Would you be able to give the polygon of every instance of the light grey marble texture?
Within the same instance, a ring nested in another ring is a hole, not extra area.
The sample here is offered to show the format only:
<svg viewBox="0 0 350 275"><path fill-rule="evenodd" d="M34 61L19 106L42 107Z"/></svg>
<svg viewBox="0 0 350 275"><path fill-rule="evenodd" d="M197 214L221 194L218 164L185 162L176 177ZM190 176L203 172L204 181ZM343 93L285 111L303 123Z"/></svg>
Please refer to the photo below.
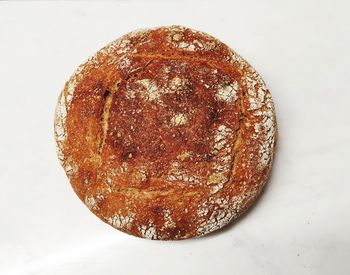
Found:
<svg viewBox="0 0 350 275"><path fill-rule="evenodd" d="M178 275L264 274L269 275L289 274L350 275L350 22L348 14L350 7L349 1L270 1L190 2L70 2L0 2L0 270L0 274L56 274L73 275L77 274ZM56 157L53 132L53 115L58 95L65 82L77 66L101 47L123 34L134 29L172 24L180 24L212 34L229 45L250 62L264 78L273 96L276 107L279 130L279 141L274 167L268 186L254 207L237 222L216 233L200 239L172 242L148 241L126 235L101 222L76 197Z"/></svg>

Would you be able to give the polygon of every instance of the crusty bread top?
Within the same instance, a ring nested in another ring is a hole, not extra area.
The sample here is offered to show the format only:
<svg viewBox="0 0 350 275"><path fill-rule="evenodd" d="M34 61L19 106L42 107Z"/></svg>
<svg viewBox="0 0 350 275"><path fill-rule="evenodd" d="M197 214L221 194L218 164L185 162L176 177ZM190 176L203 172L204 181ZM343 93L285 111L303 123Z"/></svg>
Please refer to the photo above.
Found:
<svg viewBox="0 0 350 275"><path fill-rule="evenodd" d="M122 231L138 236L153 239L182 239L206 234L220 228L241 214L255 199L266 182L273 158L276 132L276 123L272 98L262 79L252 67L226 45L207 34L178 26L172 26L129 33L100 50L77 70L66 84L60 96L56 111L55 132L59 158L79 198L101 219Z"/></svg>

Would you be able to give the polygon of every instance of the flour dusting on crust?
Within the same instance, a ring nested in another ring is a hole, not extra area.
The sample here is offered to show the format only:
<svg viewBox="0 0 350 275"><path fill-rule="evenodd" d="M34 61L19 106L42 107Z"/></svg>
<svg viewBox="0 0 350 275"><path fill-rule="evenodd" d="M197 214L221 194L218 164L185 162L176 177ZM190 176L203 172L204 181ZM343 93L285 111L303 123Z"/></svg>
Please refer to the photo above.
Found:
<svg viewBox="0 0 350 275"><path fill-rule="evenodd" d="M130 213L127 215L123 215L119 213L113 216L108 218L107 221L109 224L118 229L124 229L122 228L130 229L133 223L135 215L134 213Z"/></svg>
<svg viewBox="0 0 350 275"><path fill-rule="evenodd" d="M224 85L220 86L215 96L219 101L230 102L235 101L238 97L237 98L237 93L239 86L237 82L234 82L228 85Z"/></svg>
<svg viewBox="0 0 350 275"><path fill-rule="evenodd" d="M261 142L259 152L260 156L259 169L265 169L268 165L272 159L273 151L273 147L275 143L275 124L274 109L273 105L272 98L264 82L255 70L250 67L247 71L247 75L243 79L247 87L250 110L253 114L255 116L261 117L261 119L254 124L256 134L263 138Z"/></svg>
<svg viewBox="0 0 350 275"><path fill-rule="evenodd" d="M142 237L148 239L157 239L157 233L156 228L152 221L150 221L147 225L143 225L139 227L139 232Z"/></svg>
<svg viewBox="0 0 350 275"><path fill-rule="evenodd" d="M210 198L199 206L197 213L198 217L208 217L205 221L201 223L197 230L197 236L202 236L210 233L221 228L229 223L233 219L237 218L245 209L248 204L256 198L260 191L260 189L256 188L238 195L231 198L227 196L225 197Z"/></svg>

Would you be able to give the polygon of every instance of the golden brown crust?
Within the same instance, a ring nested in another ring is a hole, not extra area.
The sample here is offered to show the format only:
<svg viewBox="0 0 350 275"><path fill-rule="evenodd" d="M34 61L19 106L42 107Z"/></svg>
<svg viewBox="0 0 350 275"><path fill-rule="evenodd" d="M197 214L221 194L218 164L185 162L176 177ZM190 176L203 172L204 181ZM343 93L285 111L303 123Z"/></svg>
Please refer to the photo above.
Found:
<svg viewBox="0 0 350 275"><path fill-rule="evenodd" d="M179 26L173 26L130 33L113 42L98 52L79 68L67 83L61 94L56 111L55 124L55 133L59 157L77 195L98 217L116 228L133 235L151 239L181 239L204 235L220 228L243 213L254 201L266 182L272 163L276 133L276 123L272 98L263 81L251 66L223 43L206 34Z"/></svg>

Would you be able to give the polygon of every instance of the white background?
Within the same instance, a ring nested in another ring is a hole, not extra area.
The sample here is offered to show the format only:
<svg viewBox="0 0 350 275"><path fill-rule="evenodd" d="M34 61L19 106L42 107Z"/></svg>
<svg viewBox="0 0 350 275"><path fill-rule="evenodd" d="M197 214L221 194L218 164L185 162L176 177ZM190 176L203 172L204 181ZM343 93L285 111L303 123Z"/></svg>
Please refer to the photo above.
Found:
<svg viewBox="0 0 350 275"><path fill-rule="evenodd" d="M200 3L124 2L24 2L0 2L0 274L126 274L130 275L237 274L329 274L350 275L350 38L349 1L232 1L228 3L213 1ZM274 98L279 122L279 143L273 172L267 188L254 208L237 222L221 231L200 239L173 242L149 241L126 235L101 222L78 200L56 158L53 133L53 117L57 97L65 82L78 65L103 46L121 35L134 29L172 24L180 24L210 33L229 45L250 62L263 76Z"/></svg>

